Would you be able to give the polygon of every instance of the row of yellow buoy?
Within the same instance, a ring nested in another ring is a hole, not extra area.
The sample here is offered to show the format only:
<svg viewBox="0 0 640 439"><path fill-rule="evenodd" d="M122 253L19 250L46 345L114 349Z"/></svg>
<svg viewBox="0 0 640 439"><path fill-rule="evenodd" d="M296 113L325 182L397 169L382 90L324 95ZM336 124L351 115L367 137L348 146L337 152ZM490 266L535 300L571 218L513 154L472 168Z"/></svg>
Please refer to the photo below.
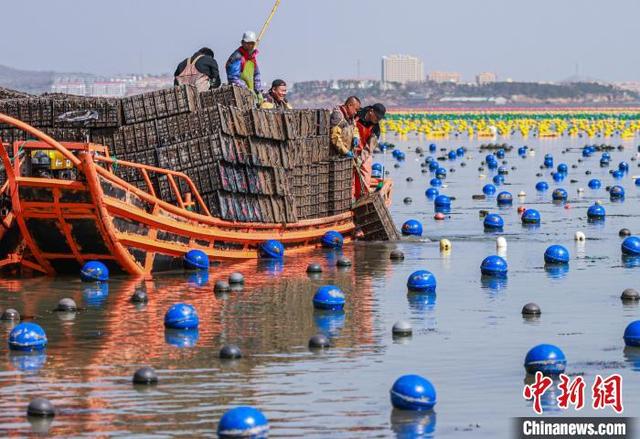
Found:
<svg viewBox="0 0 640 439"><path fill-rule="evenodd" d="M524 137L534 134L542 138L551 138L565 135L574 137L581 136L589 138L598 137L611 137L619 134L622 138L633 138L640 132L640 120L617 118L613 113L610 117L597 119L586 116L580 118L576 117L567 118L553 116L545 117L527 117L521 114L518 118L501 119L494 117L480 117L476 114L441 117L423 115L410 114L406 115L395 115L391 118L383 120L381 124L382 133L393 133L402 137L412 134L422 134L429 138L443 138L454 134L481 137L509 136L515 134L519 134Z"/></svg>

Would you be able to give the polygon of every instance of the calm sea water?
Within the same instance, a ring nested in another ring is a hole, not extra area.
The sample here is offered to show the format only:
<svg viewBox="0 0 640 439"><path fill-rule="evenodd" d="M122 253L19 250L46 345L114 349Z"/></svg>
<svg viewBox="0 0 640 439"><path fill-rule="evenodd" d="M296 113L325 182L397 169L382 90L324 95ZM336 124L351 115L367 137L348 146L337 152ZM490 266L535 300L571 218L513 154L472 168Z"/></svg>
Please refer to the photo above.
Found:
<svg viewBox="0 0 640 439"><path fill-rule="evenodd" d="M625 159L632 167L621 183L628 190L624 203L610 203L604 186L615 183L607 169L599 168L598 155L584 161L561 184L554 184L547 171L538 170L545 153L553 152L556 163L577 164L583 139L512 139L507 141L517 147L526 144L535 149L536 157L519 158L514 150L505 157L511 169L503 188L514 194L514 207L498 211L494 199L472 201L493 174L482 180L477 168L485 153L477 149L479 140L454 139L435 142L442 148L467 146L469 158L445 163L452 169L441 192L456 197L451 216L445 221L433 221L434 206L424 195L431 174L421 174L420 159L410 148L432 142L416 138L395 142L407 152L407 159L397 170L389 153L375 158L386 164L396 184L392 212L398 226L411 217L424 222L425 237L391 244L359 243L346 247L342 253L354 261L352 269L334 268L338 254L319 250L307 255L286 258L283 264L246 263L213 267L207 277L178 273L161 275L149 282L115 278L103 287L83 284L75 278L0 279L0 309L13 307L45 328L50 342L43 354L27 355L9 352L6 342L11 326L0 324L0 436L43 434L80 436L172 437L213 436L221 413L237 404L260 407L270 420L272 437L509 437L512 417L533 415L531 403L521 398L525 375L522 359L531 347L542 342L557 344L567 354L569 375L584 375L588 391L596 374L620 373L624 380L623 392L625 415L632 416L640 409L640 353L625 350L622 335L627 324L640 317L640 307L623 305L618 297L624 288L640 288L640 268L621 258L619 229L626 227L640 234L638 193L631 177L640 171L630 159L636 152L636 143L612 139L613 145L625 144L624 151L612 151L612 166ZM414 414L392 411L388 392L396 377L413 372L429 378L438 391L438 403L433 413ZM495 254L495 234L484 233L478 210L498 212L504 217L509 275L505 283L482 281L478 265L486 255ZM173 332L163 329L163 314L171 304L181 301L196 305L201 321L199 331ZM314 313L311 300L316 287L329 283L340 285L348 296L343 314ZM438 279L437 296L407 295L406 278L417 269L430 269ZM60 411L54 421L31 424L24 415L30 398L48 397ZM545 271L542 253L551 244L564 244L572 255L568 271ZM542 226L536 229L522 228L516 209L520 202L515 196L521 189L527 193L525 204L542 212ZM247 280L244 290L221 296L213 293L213 284L233 271L242 271ZM150 389L137 389L130 384L133 372L145 364L157 369L161 383ZM565 416L613 415L613 410L595 411L588 407L579 412L553 409L553 393L547 394L545 414ZM331 335L335 347L321 353L308 351L308 338L319 331ZM600 198L608 212L605 224L587 224L586 208ZM72 297L84 309L73 317L50 312L62 297ZM415 329L412 339L393 341L390 327L399 319L409 320ZM218 351L225 342L240 345L245 358L230 363L218 360ZM559 185L570 193L570 209L551 203L551 190ZM519 310L531 300L542 307L541 319L524 321ZM147 306L135 306L127 300L135 288L146 288L151 298ZM541 196L535 193L536 172L542 172L552 188ZM318 278L309 278L304 271L309 262L320 262L326 271ZM438 239L449 238L454 245L450 254L440 254ZM402 263L389 261L390 250L402 249L407 257ZM602 178L603 188L595 191L585 188L589 178ZM582 246L574 244L573 234L582 229L588 238ZM412 205L401 202L407 195L413 198ZM585 187L584 195L578 198L577 187Z"/></svg>

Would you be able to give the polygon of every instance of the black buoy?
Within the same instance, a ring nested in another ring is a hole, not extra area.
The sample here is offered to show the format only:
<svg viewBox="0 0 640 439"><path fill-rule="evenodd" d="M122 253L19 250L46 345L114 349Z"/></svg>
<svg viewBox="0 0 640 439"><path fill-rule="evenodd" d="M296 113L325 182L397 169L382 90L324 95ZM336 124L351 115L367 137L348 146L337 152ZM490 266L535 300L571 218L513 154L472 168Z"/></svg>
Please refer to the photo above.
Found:
<svg viewBox="0 0 640 439"><path fill-rule="evenodd" d="M482 218L486 217L489 213L487 210L480 210L479 213L480 218Z"/></svg>
<svg viewBox="0 0 640 439"><path fill-rule="evenodd" d="M486 199L486 195L482 194L474 194L473 196L472 194L472 199L475 200L484 200Z"/></svg>
<svg viewBox="0 0 640 439"><path fill-rule="evenodd" d="M411 204L412 202L412 198L410 197L405 197L403 201L405 205L406 204Z"/></svg>
<svg viewBox="0 0 640 439"><path fill-rule="evenodd" d="M541 310L539 306L537 304L533 303L528 303L522 308L522 312L523 316L538 316L541 314Z"/></svg>
<svg viewBox="0 0 640 439"><path fill-rule="evenodd" d="M404 254L402 251L398 250L392 250L390 254L390 259L393 260L404 260Z"/></svg>
<svg viewBox="0 0 640 439"><path fill-rule="evenodd" d="M428 169L422 169L421 173L425 174L425 173L429 172Z"/></svg>
<svg viewBox="0 0 640 439"><path fill-rule="evenodd" d="M10 308L7 308L0 317L0 320L11 321L19 321L20 319L20 315L18 311L14 309Z"/></svg>
<svg viewBox="0 0 640 439"><path fill-rule="evenodd" d="M238 359L242 357L242 355L241 351L239 347L235 345L224 345L221 349L219 353L219 358L224 359Z"/></svg>
<svg viewBox="0 0 640 439"><path fill-rule="evenodd" d="M578 183L578 180L574 179L571 179L570 182L571 183L573 184Z"/></svg>
<svg viewBox="0 0 640 439"><path fill-rule="evenodd" d="M321 265L317 263L312 263L307 266L307 273L320 273L323 271Z"/></svg>
<svg viewBox="0 0 640 439"><path fill-rule="evenodd" d="M640 293L636 290L632 288L627 288L622 292L621 299L624 302L635 302L640 301Z"/></svg>
<svg viewBox="0 0 640 439"><path fill-rule="evenodd" d="M401 320L395 323L392 328L392 332L393 336L400 337L408 336L412 335L412 328L409 322Z"/></svg>
<svg viewBox="0 0 640 439"><path fill-rule="evenodd" d="M413 180L413 178L409 176L409 177L406 178L407 183L408 182L412 182Z"/></svg>
<svg viewBox="0 0 640 439"><path fill-rule="evenodd" d="M234 272L229 275L228 282L230 285L237 284L243 284L245 280L244 281L244 277L241 273L237 272Z"/></svg>
<svg viewBox="0 0 640 439"><path fill-rule="evenodd" d="M148 297L147 293L143 290L139 289L134 292L130 298L131 303L147 303L148 301Z"/></svg>
<svg viewBox="0 0 640 439"><path fill-rule="evenodd" d="M155 369L150 367L146 366L139 369L134 373L133 378L133 384L147 385L158 384L158 378Z"/></svg>
<svg viewBox="0 0 640 439"><path fill-rule="evenodd" d="M483 167L479 167L478 170L479 172L483 172L484 170L484 168Z"/></svg>
<svg viewBox="0 0 640 439"><path fill-rule="evenodd" d="M629 229L625 228L621 229L620 229L619 233L619 237L627 237L631 235L631 231Z"/></svg>
<svg viewBox="0 0 640 439"><path fill-rule="evenodd" d="M465 167L467 166L466 162L461 162L460 165L461 167Z"/></svg>
<svg viewBox="0 0 640 439"><path fill-rule="evenodd" d="M34 398L29 404L27 410L27 415L35 417L55 417L55 409L52 403L48 400L44 398Z"/></svg>
<svg viewBox="0 0 640 439"><path fill-rule="evenodd" d="M351 260L345 257L341 257L337 260L336 265L338 267L350 267L352 264Z"/></svg>
<svg viewBox="0 0 640 439"><path fill-rule="evenodd" d="M571 167L573 168L571 169L577 169L578 166L575 164L574 163Z"/></svg>
<svg viewBox="0 0 640 439"><path fill-rule="evenodd" d="M214 287L214 292L216 293L220 293L229 292L231 288L228 282L223 280L217 280Z"/></svg>
<svg viewBox="0 0 640 439"><path fill-rule="evenodd" d="M397 162L395 165L394 163L394 168L399 168L400 166Z"/></svg>
<svg viewBox="0 0 640 439"><path fill-rule="evenodd" d="M62 298L58 303L55 309L55 311L64 312L73 312L77 311L77 306L74 300L70 298Z"/></svg>
<svg viewBox="0 0 640 439"><path fill-rule="evenodd" d="M590 170L586 170L588 171L585 171L585 175L591 175L591 171Z"/></svg>
<svg viewBox="0 0 640 439"><path fill-rule="evenodd" d="M318 334L313 336L309 339L308 346L311 349L321 349L328 348L331 346L329 338L323 334Z"/></svg>

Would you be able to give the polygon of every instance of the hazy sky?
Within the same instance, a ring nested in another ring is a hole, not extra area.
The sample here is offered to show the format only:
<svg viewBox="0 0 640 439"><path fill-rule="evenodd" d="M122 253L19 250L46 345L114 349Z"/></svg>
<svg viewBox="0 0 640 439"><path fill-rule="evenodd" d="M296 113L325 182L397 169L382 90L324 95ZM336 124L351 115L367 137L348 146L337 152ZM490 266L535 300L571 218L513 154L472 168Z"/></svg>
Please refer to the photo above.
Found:
<svg viewBox="0 0 640 439"><path fill-rule="evenodd" d="M261 45L260 64L266 79L281 77L290 81L356 77L359 58L361 77L380 78L380 56L395 53L405 53L422 57L426 70L460 71L467 80L480 71L495 71L503 79L509 77L518 80L559 80L574 74L577 64L581 75L606 80L640 80L640 58L637 52L640 0L291 0L283 1ZM2 2L2 22L0 42L0 64L26 69L88 72L102 74L137 72L161 73L172 72L179 61L203 45L212 47L221 66L238 43L244 30L252 29L258 32L273 4L272 0L37 0L6 1Z"/></svg>

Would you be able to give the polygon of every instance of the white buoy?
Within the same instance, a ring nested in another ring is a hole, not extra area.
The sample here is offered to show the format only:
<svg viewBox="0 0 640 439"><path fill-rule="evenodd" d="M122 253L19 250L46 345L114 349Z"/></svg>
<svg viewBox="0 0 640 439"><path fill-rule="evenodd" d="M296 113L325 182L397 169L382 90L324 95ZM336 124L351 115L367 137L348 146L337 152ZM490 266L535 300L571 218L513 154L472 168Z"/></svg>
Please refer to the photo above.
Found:
<svg viewBox="0 0 640 439"><path fill-rule="evenodd" d="M594 204L598 205L602 205L602 204L601 200L596 200Z"/></svg>
<svg viewBox="0 0 640 439"><path fill-rule="evenodd" d="M507 247L507 242L505 238L503 237L498 237L496 240L496 248L499 249L506 249Z"/></svg>
<svg viewBox="0 0 640 439"><path fill-rule="evenodd" d="M576 241L579 242L584 242L586 239L586 237L584 233L580 231L575 232L574 240Z"/></svg>
<svg viewBox="0 0 640 439"><path fill-rule="evenodd" d="M577 191L580 195L582 193L584 192L584 188L578 188Z"/></svg>
<svg viewBox="0 0 640 439"><path fill-rule="evenodd" d="M535 156L536 154L535 150L531 149L530 149L528 154L530 155L528 156Z"/></svg>
<svg viewBox="0 0 640 439"><path fill-rule="evenodd" d="M518 197L521 198L522 198L526 197L526 193L524 191L520 191L518 194Z"/></svg>
<svg viewBox="0 0 640 439"><path fill-rule="evenodd" d="M482 174L480 174L479 177L481 179L485 179L486 177L486 175Z"/></svg>

